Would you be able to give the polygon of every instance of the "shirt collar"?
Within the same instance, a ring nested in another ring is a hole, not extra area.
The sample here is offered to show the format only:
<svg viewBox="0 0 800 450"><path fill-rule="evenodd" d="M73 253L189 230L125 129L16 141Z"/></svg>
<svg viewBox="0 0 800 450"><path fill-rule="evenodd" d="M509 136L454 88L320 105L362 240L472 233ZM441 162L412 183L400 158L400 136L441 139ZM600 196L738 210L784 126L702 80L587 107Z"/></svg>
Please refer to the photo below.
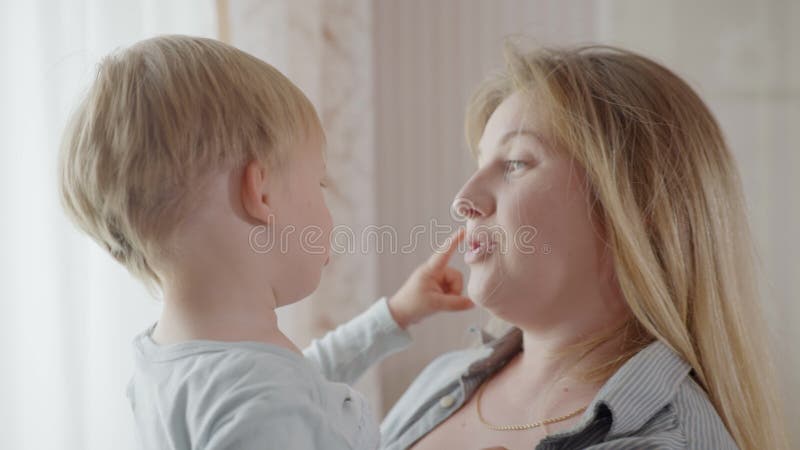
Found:
<svg viewBox="0 0 800 450"><path fill-rule="evenodd" d="M588 424L600 404L606 405L612 415L612 423L609 436L621 435L638 430L659 411L670 403L678 387L690 373L691 366L666 344L656 339L632 357L621 367L614 374L603 386L587 409L584 418Z"/></svg>
<svg viewBox="0 0 800 450"><path fill-rule="evenodd" d="M471 363L464 377L470 377L474 376L485 377L505 366L505 364L521 350L522 346L522 333L519 328L513 327L500 337L485 344L484 348L488 347L491 348L491 353L487 356L481 357Z"/></svg>
<svg viewBox="0 0 800 450"><path fill-rule="evenodd" d="M679 385L689 374L692 367L665 343L655 340L626 361L601 388L584 413L580 422L573 430L580 430L596 419L604 408L610 411L612 420L609 436L623 435L638 430L659 411L671 401ZM513 328L501 337L488 344L492 349L491 354L483 358L479 358L470 365L464 377L487 376L503 367L507 361L519 352L522 346L522 332L517 328Z"/></svg>

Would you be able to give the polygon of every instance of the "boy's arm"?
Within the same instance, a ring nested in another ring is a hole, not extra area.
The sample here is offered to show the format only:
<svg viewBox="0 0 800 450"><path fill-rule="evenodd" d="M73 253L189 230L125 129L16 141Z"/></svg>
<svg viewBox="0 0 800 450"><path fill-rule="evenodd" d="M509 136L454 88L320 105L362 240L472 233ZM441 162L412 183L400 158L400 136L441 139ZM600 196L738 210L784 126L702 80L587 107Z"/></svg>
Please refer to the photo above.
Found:
<svg viewBox="0 0 800 450"><path fill-rule="evenodd" d="M440 311L456 311L468 309L474 306L469 298L460 296L463 284L461 273L446 264L464 237L464 230L460 229L437 251L424 263L415 270L395 295L388 299L382 298L365 312L314 342L304 351L304 355L317 366L330 381L353 383L371 366L390 354L400 350L410 343L410 336L405 330L408 326Z"/></svg>
<svg viewBox="0 0 800 450"><path fill-rule="evenodd" d="M310 346L303 351L305 357L318 367L326 378L331 381L352 384L370 367L385 357L408 346L412 340L409 333L398 325L388 307L386 298L381 298L367 310L319 339L312 342Z"/></svg>

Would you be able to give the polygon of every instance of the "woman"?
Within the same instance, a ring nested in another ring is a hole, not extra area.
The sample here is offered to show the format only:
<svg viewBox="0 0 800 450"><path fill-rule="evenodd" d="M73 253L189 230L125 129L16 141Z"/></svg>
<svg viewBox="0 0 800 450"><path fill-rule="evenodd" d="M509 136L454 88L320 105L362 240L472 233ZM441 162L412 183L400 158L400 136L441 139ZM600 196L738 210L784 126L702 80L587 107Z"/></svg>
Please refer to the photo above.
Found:
<svg viewBox="0 0 800 450"><path fill-rule="evenodd" d="M507 53L507 71L485 82L474 96L467 114L467 136L479 167L460 192L455 205L468 218L469 297L514 328L488 345L442 356L428 366L390 412L382 425L383 449L469 449L499 447L514 449L643 449L770 449L787 447L750 263L753 259L741 188L733 158L711 113L694 91L671 71L643 56L607 46Z"/></svg>

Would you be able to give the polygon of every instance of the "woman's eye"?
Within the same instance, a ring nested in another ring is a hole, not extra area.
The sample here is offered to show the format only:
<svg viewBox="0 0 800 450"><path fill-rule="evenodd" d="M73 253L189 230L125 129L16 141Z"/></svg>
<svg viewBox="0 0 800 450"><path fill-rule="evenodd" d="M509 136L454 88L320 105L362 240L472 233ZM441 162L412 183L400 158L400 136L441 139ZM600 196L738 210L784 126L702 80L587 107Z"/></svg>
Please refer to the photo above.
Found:
<svg viewBox="0 0 800 450"><path fill-rule="evenodd" d="M527 167L527 163L524 161L518 160L509 160L504 162L504 167L505 165L504 175L508 175L521 169Z"/></svg>

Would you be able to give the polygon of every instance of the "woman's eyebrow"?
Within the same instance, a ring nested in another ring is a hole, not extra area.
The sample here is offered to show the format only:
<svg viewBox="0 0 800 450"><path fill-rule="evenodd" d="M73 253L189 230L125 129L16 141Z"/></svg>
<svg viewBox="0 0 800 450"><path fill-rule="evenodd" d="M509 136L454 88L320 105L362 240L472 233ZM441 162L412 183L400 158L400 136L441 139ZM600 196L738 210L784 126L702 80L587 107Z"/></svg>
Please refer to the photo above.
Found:
<svg viewBox="0 0 800 450"><path fill-rule="evenodd" d="M549 151L549 148L546 143L547 141L543 138L541 134L533 130L527 129L515 129L504 134L499 141L495 148L499 149L507 145L510 140L515 137L524 136L530 137L534 139L544 151ZM479 162L484 152L479 145L476 157Z"/></svg>
<svg viewBox="0 0 800 450"><path fill-rule="evenodd" d="M514 137L523 136L527 136L532 138L537 141L538 144L544 148L547 148L545 139L538 133L532 130L526 129L519 130L513 130L506 133L500 140L497 147L501 146L506 145L508 141Z"/></svg>

